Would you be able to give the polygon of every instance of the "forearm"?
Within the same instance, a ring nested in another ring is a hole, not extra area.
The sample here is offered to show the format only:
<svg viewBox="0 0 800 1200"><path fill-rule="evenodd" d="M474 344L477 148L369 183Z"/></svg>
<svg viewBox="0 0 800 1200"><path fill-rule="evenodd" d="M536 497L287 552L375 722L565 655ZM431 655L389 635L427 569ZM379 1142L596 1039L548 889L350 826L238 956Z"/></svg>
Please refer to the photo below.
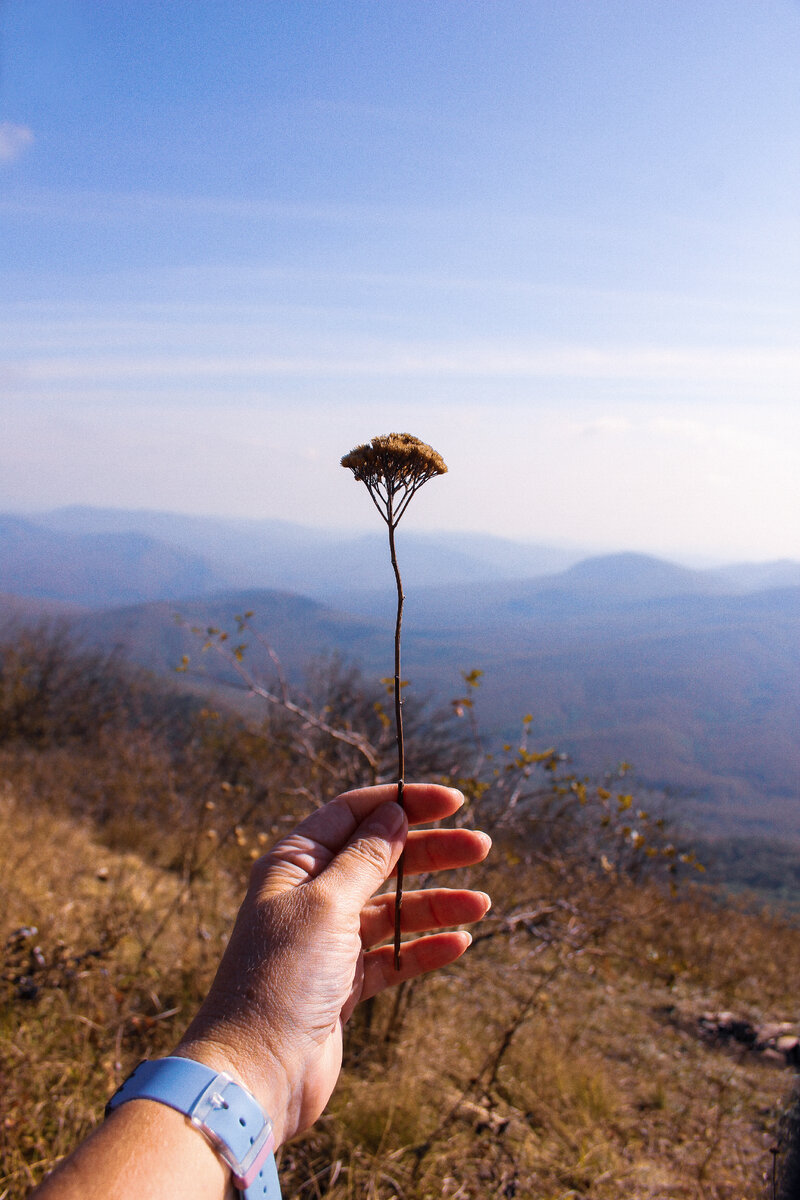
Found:
<svg viewBox="0 0 800 1200"><path fill-rule="evenodd" d="M225 1055L219 1046L196 1039L190 1044L182 1044L171 1059L156 1061L156 1080L143 1063L132 1077L143 1095L120 1102L125 1093L116 1094L116 1106L89 1139L63 1162L35 1194L36 1200L111 1199L116 1200L183 1200L230 1200L239 1195L229 1165L200 1129L183 1114L192 1111L194 1092L206 1084L201 1074L199 1083L194 1065L188 1078L174 1069L182 1059L201 1063L211 1081L218 1070L241 1085L245 1083L232 1055ZM281 1092L279 1071L271 1072L260 1099L268 1111L278 1113L277 1138L271 1136L264 1152L283 1139L284 1124L278 1096ZM252 1130L253 1107L240 1108L242 1092L225 1091L226 1084L219 1082L222 1099L219 1109L234 1105L234 1129L240 1124ZM214 1136L220 1136L240 1161L246 1148L240 1137L230 1141L228 1125L211 1122ZM159 1100L149 1098L154 1090ZM269 1195L278 1194L270 1186Z"/></svg>
<svg viewBox="0 0 800 1200"><path fill-rule="evenodd" d="M233 1200L235 1194L229 1169L204 1138L183 1115L165 1105L147 1100L135 1100L121 1106L34 1192L35 1200Z"/></svg>

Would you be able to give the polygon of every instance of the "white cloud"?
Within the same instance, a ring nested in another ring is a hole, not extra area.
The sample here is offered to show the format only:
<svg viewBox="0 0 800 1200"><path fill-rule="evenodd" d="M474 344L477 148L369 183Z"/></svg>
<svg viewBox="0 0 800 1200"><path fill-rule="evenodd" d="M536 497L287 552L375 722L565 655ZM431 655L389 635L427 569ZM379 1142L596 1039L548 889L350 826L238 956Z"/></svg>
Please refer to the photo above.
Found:
<svg viewBox="0 0 800 1200"><path fill-rule="evenodd" d="M0 163L9 163L18 159L32 144L34 140L34 135L32 130L26 126L18 125L5 121L0 123Z"/></svg>
<svg viewBox="0 0 800 1200"><path fill-rule="evenodd" d="M317 377L436 378L502 380L571 380L642 384L699 389L727 388L730 395L764 393L766 388L775 400L793 392L800 383L800 350L783 346L723 347L645 347L541 346L474 344L445 345L415 341L355 340L335 347L324 341L279 355L261 355L237 346L232 354L198 355L193 348L160 355L142 353L21 356L17 364L20 380L97 383L113 379L173 379L264 380L274 377L313 378ZM620 433L618 425L611 428L593 421L585 433Z"/></svg>
<svg viewBox="0 0 800 1200"><path fill-rule="evenodd" d="M602 416L574 427L576 436L582 438L587 437L594 438L602 436L609 436L614 437L628 433L632 428L632 423L627 417L613 416Z"/></svg>

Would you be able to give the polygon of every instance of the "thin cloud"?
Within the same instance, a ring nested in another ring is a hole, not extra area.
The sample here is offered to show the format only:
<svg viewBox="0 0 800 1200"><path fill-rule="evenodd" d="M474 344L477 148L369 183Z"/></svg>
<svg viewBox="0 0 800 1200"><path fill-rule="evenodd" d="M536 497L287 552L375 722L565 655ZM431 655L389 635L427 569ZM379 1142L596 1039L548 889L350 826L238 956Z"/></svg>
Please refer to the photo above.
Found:
<svg viewBox="0 0 800 1200"><path fill-rule="evenodd" d="M23 198L4 198L0 206L2 213L65 220L81 224L137 220L145 221L160 217L207 218L261 222L267 220L335 226L413 227L436 220L451 219L450 211L385 204L331 203L294 203L227 196L176 194L149 192L104 192L89 190L85 191L46 191L32 192ZM0 135L7 129L9 146L21 139L21 150L34 139L31 130L6 123L0 125Z"/></svg>
<svg viewBox="0 0 800 1200"><path fill-rule="evenodd" d="M625 417L607 416L582 424L575 429L576 436L580 438L614 437L629 433L633 427L631 421Z"/></svg>
<svg viewBox="0 0 800 1200"><path fill-rule="evenodd" d="M800 351L791 347L669 347L606 347L562 345L529 349L515 346L434 346L411 343L404 345L385 344L349 348L341 353L325 351L308 354L272 356L226 355L195 356L178 353L167 356L140 355L30 358L18 364L19 373L33 380L160 376L174 378L187 376L236 378L267 375L318 376L415 376L433 374L437 376L647 381L654 379L691 382L780 383L783 387L800 384Z"/></svg>
<svg viewBox="0 0 800 1200"><path fill-rule="evenodd" d="M34 135L32 130L28 127L5 121L0 123L0 163L10 163L16 161L34 142Z"/></svg>

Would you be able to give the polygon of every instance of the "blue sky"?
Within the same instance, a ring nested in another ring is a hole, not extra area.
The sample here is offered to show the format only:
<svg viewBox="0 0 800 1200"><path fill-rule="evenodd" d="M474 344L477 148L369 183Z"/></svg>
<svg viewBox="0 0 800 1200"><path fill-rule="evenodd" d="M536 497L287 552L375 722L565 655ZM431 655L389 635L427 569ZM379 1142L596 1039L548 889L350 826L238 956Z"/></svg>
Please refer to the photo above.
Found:
<svg viewBox="0 0 800 1200"><path fill-rule="evenodd" d="M370 527L372 507L337 461L354 444L394 429L416 433L443 453L451 473L421 494L405 520L419 528L459 528L602 549L638 548L690 559L800 556L800 4L775 0L357 0L142 0L4 0L0 14L0 508L22 511L72 503L278 517L337 527Z"/></svg>

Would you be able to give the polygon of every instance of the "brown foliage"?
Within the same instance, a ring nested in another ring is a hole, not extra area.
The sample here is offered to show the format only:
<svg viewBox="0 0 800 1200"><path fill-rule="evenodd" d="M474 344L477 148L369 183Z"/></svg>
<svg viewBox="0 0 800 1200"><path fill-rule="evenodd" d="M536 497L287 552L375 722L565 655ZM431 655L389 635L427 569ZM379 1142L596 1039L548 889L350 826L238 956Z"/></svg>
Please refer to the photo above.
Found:
<svg viewBox="0 0 800 1200"><path fill-rule="evenodd" d="M693 1019L704 1010L730 1008L752 1019L785 1019L795 1015L800 979L800 929L775 917L721 904L716 896L681 881L666 833L631 800L627 775L597 785L574 779L556 751L530 752L523 739L498 757L462 765L459 776L470 798L462 819L494 826L495 853L469 880L493 893L494 907L464 962L361 1008L350 1024L345 1072L325 1117L308 1135L281 1149L281 1172L286 1196L345 1198L597 1197L601 1200L658 1200L673 1197L751 1200L768 1194L775 1142L788 1073L748 1052L698 1038ZM99 1119L106 1098L137 1058L171 1049L209 982L252 858L303 812L339 787L335 755L324 770L296 746L291 722L253 729L235 716L204 711L176 731L125 720L110 737L105 730L43 744L17 736L0 747L0 824L6 904L0 937L6 949L0 984L0 1148L0 1195L16 1200Z"/></svg>

